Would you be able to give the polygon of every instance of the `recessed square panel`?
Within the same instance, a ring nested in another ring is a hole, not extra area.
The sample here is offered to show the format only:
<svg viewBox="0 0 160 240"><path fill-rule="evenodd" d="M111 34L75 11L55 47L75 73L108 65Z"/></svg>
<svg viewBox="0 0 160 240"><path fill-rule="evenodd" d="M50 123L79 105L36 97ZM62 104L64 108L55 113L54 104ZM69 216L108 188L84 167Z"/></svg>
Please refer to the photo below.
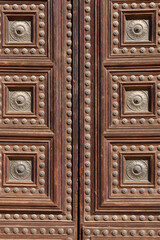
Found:
<svg viewBox="0 0 160 240"><path fill-rule="evenodd" d="M160 49L159 46L159 37L158 24L160 16L157 13L157 9L159 9L158 2L153 6L155 7L149 5L151 4L147 1L141 1L131 5L130 1L124 3L120 0L117 5L115 2L111 1L111 23L110 32L109 36L111 37L111 41L110 56L115 57L115 56L120 57L131 57L135 56L138 57L142 56L149 57L153 57L153 55L157 57L159 56Z"/></svg>
<svg viewBox="0 0 160 240"><path fill-rule="evenodd" d="M141 196L142 198L146 193L148 198L151 192L154 196L158 194L157 190L159 187L160 182L158 180L156 183L156 173L158 170L156 168L159 156L158 152L155 154L158 145L156 143L134 142L131 143L126 141L124 142L120 142L114 143L110 145L110 150L112 153L109 169L112 169L111 177L112 185L110 195L112 197L120 196L124 198L125 197L132 197L133 195L137 197Z"/></svg>
<svg viewBox="0 0 160 240"><path fill-rule="evenodd" d="M1 58L5 57L6 58L11 56L15 58L24 57L36 57L41 56L47 58L50 56L49 50L50 46L48 39L50 38L50 34L52 35L49 30L50 28L50 24L48 24L48 16L50 19L50 4L48 1L34 2L30 1L23 4L17 1L16 3L14 0L14 3L0 4L0 9L1 15L0 13L1 22L3 22L2 27L0 31L1 37L2 35L0 50L1 54Z"/></svg>
<svg viewBox="0 0 160 240"><path fill-rule="evenodd" d="M39 205L44 199L49 201L45 204L49 204L53 205L54 198L52 190L50 190L50 187L53 187L54 182L50 184L50 180L53 176L49 169L50 169L52 165L48 153L48 148L49 144L51 144L50 140L36 141L38 140L27 141L23 139L23 141L17 141L1 142L0 147L0 169L1 173L0 182L0 204L6 198L8 199L8 203L12 204L12 200L17 197L17 204L23 205L25 200L28 204L32 204L34 198L39 199Z"/></svg>
<svg viewBox="0 0 160 240"><path fill-rule="evenodd" d="M144 158L142 157L136 158L136 157L132 159L128 157L128 158L125 159L125 170L124 168L125 174L125 181L139 182L146 181L150 181L149 172L150 172L149 163L149 159Z"/></svg>
<svg viewBox="0 0 160 240"><path fill-rule="evenodd" d="M160 77L160 71L156 71L148 70L144 72L144 70L137 69L129 69L124 69L123 73L122 70L118 69L115 71L109 70L107 80L108 81L107 85L110 90L109 95L110 102L107 102L108 96L107 87L105 91L106 105L109 104L106 108L106 119L108 119L109 124L109 128L119 128L117 127L125 128L130 127L135 128L139 127L140 128L147 127L152 128L156 126L158 129L160 122L160 103L159 99L160 95L160 85L159 81ZM108 118L108 109L112 109L109 112L111 118Z"/></svg>
<svg viewBox="0 0 160 240"><path fill-rule="evenodd" d="M23 88L18 90L14 89L9 89L9 108L8 110L12 112L32 112L32 104L33 106L32 99L32 90L30 89L23 89Z"/></svg>
<svg viewBox="0 0 160 240"><path fill-rule="evenodd" d="M21 159L23 160L18 159L18 161L15 157L15 159L9 159L9 175L8 180L11 181L21 182L26 181L32 181L32 169L33 171L32 160L30 159L25 159L27 160Z"/></svg>
<svg viewBox="0 0 160 240"><path fill-rule="evenodd" d="M45 126L49 124L49 120L50 104L48 97L48 93L50 84L50 71L38 73L36 69L34 73L32 67L32 71L28 69L28 71L15 71L10 72L10 70L7 71L7 75L1 72L0 77L0 125L3 124L3 126L9 127L26 127L26 126L34 128L41 125Z"/></svg>
<svg viewBox="0 0 160 240"><path fill-rule="evenodd" d="M139 89L141 90L135 89L133 90L125 89L125 113L130 112L150 112L149 104L150 100L149 94L149 90L144 89L144 90Z"/></svg>
<svg viewBox="0 0 160 240"><path fill-rule="evenodd" d="M150 20L148 19L138 19L134 18L132 19L126 18L126 34L125 34L127 42L128 41L149 41L150 39Z"/></svg>
<svg viewBox="0 0 160 240"><path fill-rule="evenodd" d="M30 20L24 20L8 19L8 42L13 43L21 43L32 42L32 21Z"/></svg>

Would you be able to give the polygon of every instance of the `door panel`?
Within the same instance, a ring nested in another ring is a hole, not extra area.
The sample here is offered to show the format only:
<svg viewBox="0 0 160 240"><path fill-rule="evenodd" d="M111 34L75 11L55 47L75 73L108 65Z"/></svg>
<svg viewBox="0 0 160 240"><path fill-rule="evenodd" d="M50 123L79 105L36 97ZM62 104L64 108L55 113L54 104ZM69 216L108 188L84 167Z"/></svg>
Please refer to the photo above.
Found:
<svg viewBox="0 0 160 240"><path fill-rule="evenodd" d="M0 2L1 33L0 50L0 166L1 170L0 189L0 216L1 220L0 229L1 232L0 239L67 239L69 240L77 238L77 194L77 168L73 163L73 155L77 165L76 152L72 147L74 141L74 148L77 149L77 144L72 136L76 130L76 125L73 119L72 109L76 108L72 102L72 87L75 92L72 82L72 73L76 75L72 68L72 55L74 55L76 60L76 54L72 46L72 12L75 7L70 0L62 1L47 1L10 1Z"/></svg>
<svg viewBox="0 0 160 240"><path fill-rule="evenodd" d="M159 77L160 73L159 64L159 1L120 1L112 0L92 1L86 0L84 4L81 0L81 15L84 21L81 27L80 56L80 79L84 81L80 95L80 102L84 104L81 113L81 121L83 122L81 139L80 158L84 160L80 167L81 183L81 200L83 204L81 211L81 217L82 239L122 239L159 238L159 226L159 195L160 191L159 170L160 149L159 124Z"/></svg>

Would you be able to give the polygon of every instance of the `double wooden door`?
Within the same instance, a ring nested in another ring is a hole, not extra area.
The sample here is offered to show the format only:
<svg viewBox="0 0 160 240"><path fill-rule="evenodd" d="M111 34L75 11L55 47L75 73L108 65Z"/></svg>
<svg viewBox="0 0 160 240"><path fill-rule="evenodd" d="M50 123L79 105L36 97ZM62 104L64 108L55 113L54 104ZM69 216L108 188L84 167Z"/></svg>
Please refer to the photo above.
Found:
<svg viewBox="0 0 160 240"><path fill-rule="evenodd" d="M17 1L0 1L0 177L0 239L38 239L74 240L143 239L160 239L160 233L160 97L160 1L140 0L40 0Z"/></svg>

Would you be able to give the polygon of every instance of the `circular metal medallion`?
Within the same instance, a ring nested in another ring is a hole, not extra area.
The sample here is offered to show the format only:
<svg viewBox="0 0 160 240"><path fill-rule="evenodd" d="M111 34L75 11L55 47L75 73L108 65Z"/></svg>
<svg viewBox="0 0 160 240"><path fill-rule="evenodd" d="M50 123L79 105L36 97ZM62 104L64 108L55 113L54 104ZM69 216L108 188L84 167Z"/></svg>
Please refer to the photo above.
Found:
<svg viewBox="0 0 160 240"><path fill-rule="evenodd" d="M126 168L126 172L127 178L131 180L136 181L146 180L148 175L148 166L147 162L143 160L139 160L135 161L131 160L132 161L128 161Z"/></svg>
<svg viewBox="0 0 160 240"><path fill-rule="evenodd" d="M149 36L148 35L149 31L149 27L148 22L147 20L128 20L127 23L127 27L126 31L128 38L127 36L127 40L139 41L148 40Z"/></svg>
<svg viewBox="0 0 160 240"><path fill-rule="evenodd" d="M10 179L21 180L31 180L31 169L32 171L31 161L17 160L13 161L12 159L10 162Z"/></svg>
<svg viewBox="0 0 160 240"><path fill-rule="evenodd" d="M31 25L30 21L10 21L9 27L9 31L10 39L11 41L22 42L31 42Z"/></svg>
<svg viewBox="0 0 160 240"><path fill-rule="evenodd" d="M19 111L23 112L24 111L31 111L31 93L26 91L14 91L12 92L11 90L10 95L10 99L9 103L10 105L10 110Z"/></svg>
<svg viewBox="0 0 160 240"><path fill-rule="evenodd" d="M127 108L128 108L132 111L139 111L137 112L144 111L148 111L148 91L143 91L144 90L140 91L130 91L129 90L130 94L127 94L127 97L126 102Z"/></svg>

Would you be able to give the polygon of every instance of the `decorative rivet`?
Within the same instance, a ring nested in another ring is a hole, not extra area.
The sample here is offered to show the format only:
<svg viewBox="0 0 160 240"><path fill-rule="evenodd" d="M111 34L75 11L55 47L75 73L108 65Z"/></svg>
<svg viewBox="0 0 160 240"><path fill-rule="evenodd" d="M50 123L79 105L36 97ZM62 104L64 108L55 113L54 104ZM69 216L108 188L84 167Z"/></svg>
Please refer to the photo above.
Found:
<svg viewBox="0 0 160 240"><path fill-rule="evenodd" d="M44 194L45 191L44 188L40 188L39 191L40 194Z"/></svg>
<svg viewBox="0 0 160 240"><path fill-rule="evenodd" d="M133 188L129 191L133 194L137 193L136 192L136 189L134 188Z"/></svg>
<svg viewBox="0 0 160 240"><path fill-rule="evenodd" d="M36 9L36 5L35 4L31 4L30 9L32 10Z"/></svg>
<svg viewBox="0 0 160 240"><path fill-rule="evenodd" d="M14 214L13 217L14 219L18 219L19 218L19 214Z"/></svg>
<svg viewBox="0 0 160 240"><path fill-rule="evenodd" d="M132 7L133 9L137 8L137 4L136 3L132 3L131 5L131 9Z"/></svg>
<svg viewBox="0 0 160 240"><path fill-rule="evenodd" d="M126 236L127 235L127 231L126 230L122 230L121 233L122 236Z"/></svg>
<svg viewBox="0 0 160 240"><path fill-rule="evenodd" d="M13 54L18 54L19 53L19 49L18 48L14 48L13 50Z"/></svg>
<svg viewBox="0 0 160 240"><path fill-rule="evenodd" d="M140 75L139 77L139 81L140 79L141 81L145 79L144 75Z"/></svg>
<svg viewBox="0 0 160 240"><path fill-rule="evenodd" d="M115 171L112 173L113 177L117 177L118 176L118 172L116 171Z"/></svg>
<svg viewBox="0 0 160 240"><path fill-rule="evenodd" d="M139 233L140 236L144 236L145 235L145 231L144 230L140 230Z"/></svg>
<svg viewBox="0 0 160 240"><path fill-rule="evenodd" d="M154 216L150 215L149 217L148 215L148 219L149 221L153 221L154 220Z"/></svg>
<svg viewBox="0 0 160 240"><path fill-rule="evenodd" d="M40 4L39 7L40 10L44 10L45 7L44 4Z"/></svg>
<svg viewBox="0 0 160 240"><path fill-rule="evenodd" d="M113 157L112 155L113 160L117 160L118 159L118 155L117 154L113 154Z"/></svg>
<svg viewBox="0 0 160 240"><path fill-rule="evenodd" d="M154 150L154 146L153 145L149 145L151 146L148 146L149 151L153 151Z"/></svg>
<svg viewBox="0 0 160 240"><path fill-rule="evenodd" d="M136 52L136 48L132 47L130 50L131 53L135 53Z"/></svg>
<svg viewBox="0 0 160 240"><path fill-rule="evenodd" d="M13 228L13 232L14 234L18 234L19 233L19 229L17 228Z"/></svg>
<svg viewBox="0 0 160 240"><path fill-rule="evenodd" d="M155 231L154 230L150 230L149 233L150 236L154 236L155 235Z"/></svg>
<svg viewBox="0 0 160 240"><path fill-rule="evenodd" d="M94 215L94 219L95 221L99 221L100 220L100 216L96 215L95 217Z"/></svg>
<svg viewBox="0 0 160 240"><path fill-rule="evenodd" d="M8 228L4 228L4 233L8 234L9 232L10 234L10 229Z"/></svg>
<svg viewBox="0 0 160 240"><path fill-rule="evenodd" d="M35 188L31 188L30 191L32 194L36 192L36 189Z"/></svg>
<svg viewBox="0 0 160 240"><path fill-rule="evenodd" d="M112 233L113 236L115 236L119 233L118 232L117 230L113 230Z"/></svg>
<svg viewBox="0 0 160 240"><path fill-rule="evenodd" d="M141 3L140 6L141 8L145 8L146 7L146 3Z"/></svg>
<svg viewBox="0 0 160 240"><path fill-rule="evenodd" d="M154 47L150 47L149 50L150 53L153 53L155 49Z"/></svg>
<svg viewBox="0 0 160 240"><path fill-rule="evenodd" d="M128 4L127 3L123 3L122 6L123 10L124 9L128 8Z"/></svg>
<svg viewBox="0 0 160 240"><path fill-rule="evenodd" d="M126 221L128 219L127 215L123 215L122 218L123 221Z"/></svg>
<svg viewBox="0 0 160 240"><path fill-rule="evenodd" d="M124 144L121 148L122 151L126 151L127 150L127 146L125 145Z"/></svg>
<svg viewBox="0 0 160 240"><path fill-rule="evenodd" d="M5 54L9 54L10 53L10 49L8 48L7 47L4 51Z"/></svg>
<svg viewBox="0 0 160 240"><path fill-rule="evenodd" d="M130 121L131 124L135 124L136 123L136 119L132 118Z"/></svg>
<svg viewBox="0 0 160 240"><path fill-rule="evenodd" d="M128 49L127 48L123 48L122 51L122 53L127 53Z"/></svg>
<svg viewBox="0 0 160 240"><path fill-rule="evenodd" d="M140 151L144 151L145 150L145 146L143 145L142 144L139 148Z"/></svg>
<svg viewBox="0 0 160 240"><path fill-rule="evenodd" d="M139 217L140 221L144 221L145 220L145 216L143 215L142 215Z"/></svg>
<svg viewBox="0 0 160 240"><path fill-rule="evenodd" d="M113 33L114 36L118 36L119 35L119 31L118 30L114 30Z"/></svg>
<svg viewBox="0 0 160 240"><path fill-rule="evenodd" d="M85 235L90 235L90 230L89 229L85 229L85 232L84 230Z"/></svg>
<svg viewBox="0 0 160 240"><path fill-rule="evenodd" d="M119 102L113 102L113 107L117 108L119 104L117 103Z"/></svg>
<svg viewBox="0 0 160 240"><path fill-rule="evenodd" d="M116 188L115 188L112 190L113 194L116 194L120 191Z"/></svg>
<svg viewBox="0 0 160 240"><path fill-rule="evenodd" d="M115 9L119 8L119 4L118 3L114 3L113 6L114 10Z"/></svg>
<svg viewBox="0 0 160 240"><path fill-rule="evenodd" d="M21 7L22 10L26 10L27 9L27 5L26 4L22 4Z"/></svg>
<svg viewBox="0 0 160 240"><path fill-rule="evenodd" d="M119 26L119 22L118 21L114 21L113 24L114 27L118 27Z"/></svg>
<svg viewBox="0 0 160 240"><path fill-rule="evenodd" d="M151 195L154 191L154 189L150 188L148 190L149 195L150 193Z"/></svg>
<svg viewBox="0 0 160 240"><path fill-rule="evenodd" d="M54 215L52 214L51 213L48 217L49 220L53 220L54 219Z"/></svg>
<svg viewBox="0 0 160 240"><path fill-rule="evenodd" d="M151 124L155 123L154 122L154 119L152 118L151 118L147 121Z"/></svg>
<svg viewBox="0 0 160 240"><path fill-rule="evenodd" d="M36 53L36 49L32 48L31 50L30 48L30 52L31 54L35 54Z"/></svg>
<svg viewBox="0 0 160 240"><path fill-rule="evenodd" d="M17 145L13 146L13 150L16 151L20 150L19 149L19 147L20 146Z"/></svg>
<svg viewBox="0 0 160 240"><path fill-rule="evenodd" d="M22 124L26 124L27 123L27 119L23 119L21 120Z"/></svg>
<svg viewBox="0 0 160 240"><path fill-rule="evenodd" d="M5 219L10 219L11 215L10 217L10 214L5 214Z"/></svg>
<svg viewBox="0 0 160 240"><path fill-rule="evenodd" d="M142 188L139 190L140 194L144 194L145 193L145 189L143 188Z"/></svg>
<svg viewBox="0 0 160 240"><path fill-rule="evenodd" d="M93 233L95 235L99 235L100 233L101 232L97 229L98 230L94 230Z"/></svg>
<svg viewBox="0 0 160 240"><path fill-rule="evenodd" d="M10 150L10 146L8 145L7 145L4 147L6 151L9 151Z"/></svg>
<svg viewBox="0 0 160 240"><path fill-rule="evenodd" d="M130 233L131 236L133 236L137 233L136 232L135 230L131 230Z"/></svg>
<svg viewBox="0 0 160 240"><path fill-rule="evenodd" d="M114 48L113 51L114 54L116 54L120 51L119 50L118 48Z"/></svg>
<svg viewBox="0 0 160 240"><path fill-rule="evenodd" d="M105 215L103 218L104 221L108 221L109 220L109 216Z"/></svg>
<svg viewBox="0 0 160 240"><path fill-rule="evenodd" d="M123 75L121 78L122 81L126 81L127 80L127 76Z"/></svg>
<svg viewBox="0 0 160 240"><path fill-rule="evenodd" d="M19 191L19 189L20 188L17 187L13 188L13 192L16 193L20 192Z"/></svg>
<svg viewBox="0 0 160 240"><path fill-rule="evenodd" d="M137 220L136 219L136 217L137 216L134 215L130 216L130 220L133 221Z"/></svg>
<svg viewBox="0 0 160 240"><path fill-rule="evenodd" d="M130 147L131 151L135 151L136 150L136 146L134 145L133 145Z"/></svg>
<svg viewBox="0 0 160 240"><path fill-rule="evenodd" d="M103 230L102 233L104 236L107 236L109 232L107 231L109 230Z"/></svg>
<svg viewBox="0 0 160 240"><path fill-rule="evenodd" d="M46 229L44 228L40 228L40 232L41 234L45 234L46 233Z"/></svg>
<svg viewBox="0 0 160 240"><path fill-rule="evenodd" d="M49 232L50 234L54 234L55 233L55 229L51 228L50 227Z"/></svg>
<svg viewBox="0 0 160 240"><path fill-rule="evenodd" d="M29 217L28 216L27 214L23 214L22 217L23 220L25 220Z"/></svg>
<svg viewBox="0 0 160 240"><path fill-rule="evenodd" d="M135 75L131 75L130 80L132 81L136 80L136 76Z"/></svg>
<svg viewBox="0 0 160 240"><path fill-rule="evenodd" d="M9 9L9 5L7 4L6 4L3 6L4 10L8 10Z"/></svg>
<svg viewBox="0 0 160 240"><path fill-rule="evenodd" d="M25 193L29 190L26 188L22 188L22 192Z"/></svg>
<svg viewBox="0 0 160 240"><path fill-rule="evenodd" d="M140 53L145 53L146 49L143 47L140 48Z"/></svg>
<svg viewBox="0 0 160 240"><path fill-rule="evenodd" d="M144 124L146 120L143 118L142 118L139 120L140 124Z"/></svg>
<svg viewBox="0 0 160 240"><path fill-rule="evenodd" d="M128 119L124 118L123 120L122 118L122 124L127 124L128 123Z"/></svg>
<svg viewBox="0 0 160 240"><path fill-rule="evenodd" d="M28 229L27 228L23 228L22 231L23 234L27 234L28 233Z"/></svg>
<svg viewBox="0 0 160 240"><path fill-rule="evenodd" d="M113 18L118 18L119 16L118 12L114 12L113 14Z"/></svg>
<svg viewBox="0 0 160 240"><path fill-rule="evenodd" d="M29 231L31 231L31 234L36 234L37 232L37 230L33 228Z"/></svg>
<svg viewBox="0 0 160 240"><path fill-rule="evenodd" d="M127 193L127 189L125 188L124 188L121 190L122 194L126 194Z"/></svg>
<svg viewBox="0 0 160 240"><path fill-rule="evenodd" d="M148 5L152 8L156 7L155 6L155 3L153 2L152 2Z"/></svg>

